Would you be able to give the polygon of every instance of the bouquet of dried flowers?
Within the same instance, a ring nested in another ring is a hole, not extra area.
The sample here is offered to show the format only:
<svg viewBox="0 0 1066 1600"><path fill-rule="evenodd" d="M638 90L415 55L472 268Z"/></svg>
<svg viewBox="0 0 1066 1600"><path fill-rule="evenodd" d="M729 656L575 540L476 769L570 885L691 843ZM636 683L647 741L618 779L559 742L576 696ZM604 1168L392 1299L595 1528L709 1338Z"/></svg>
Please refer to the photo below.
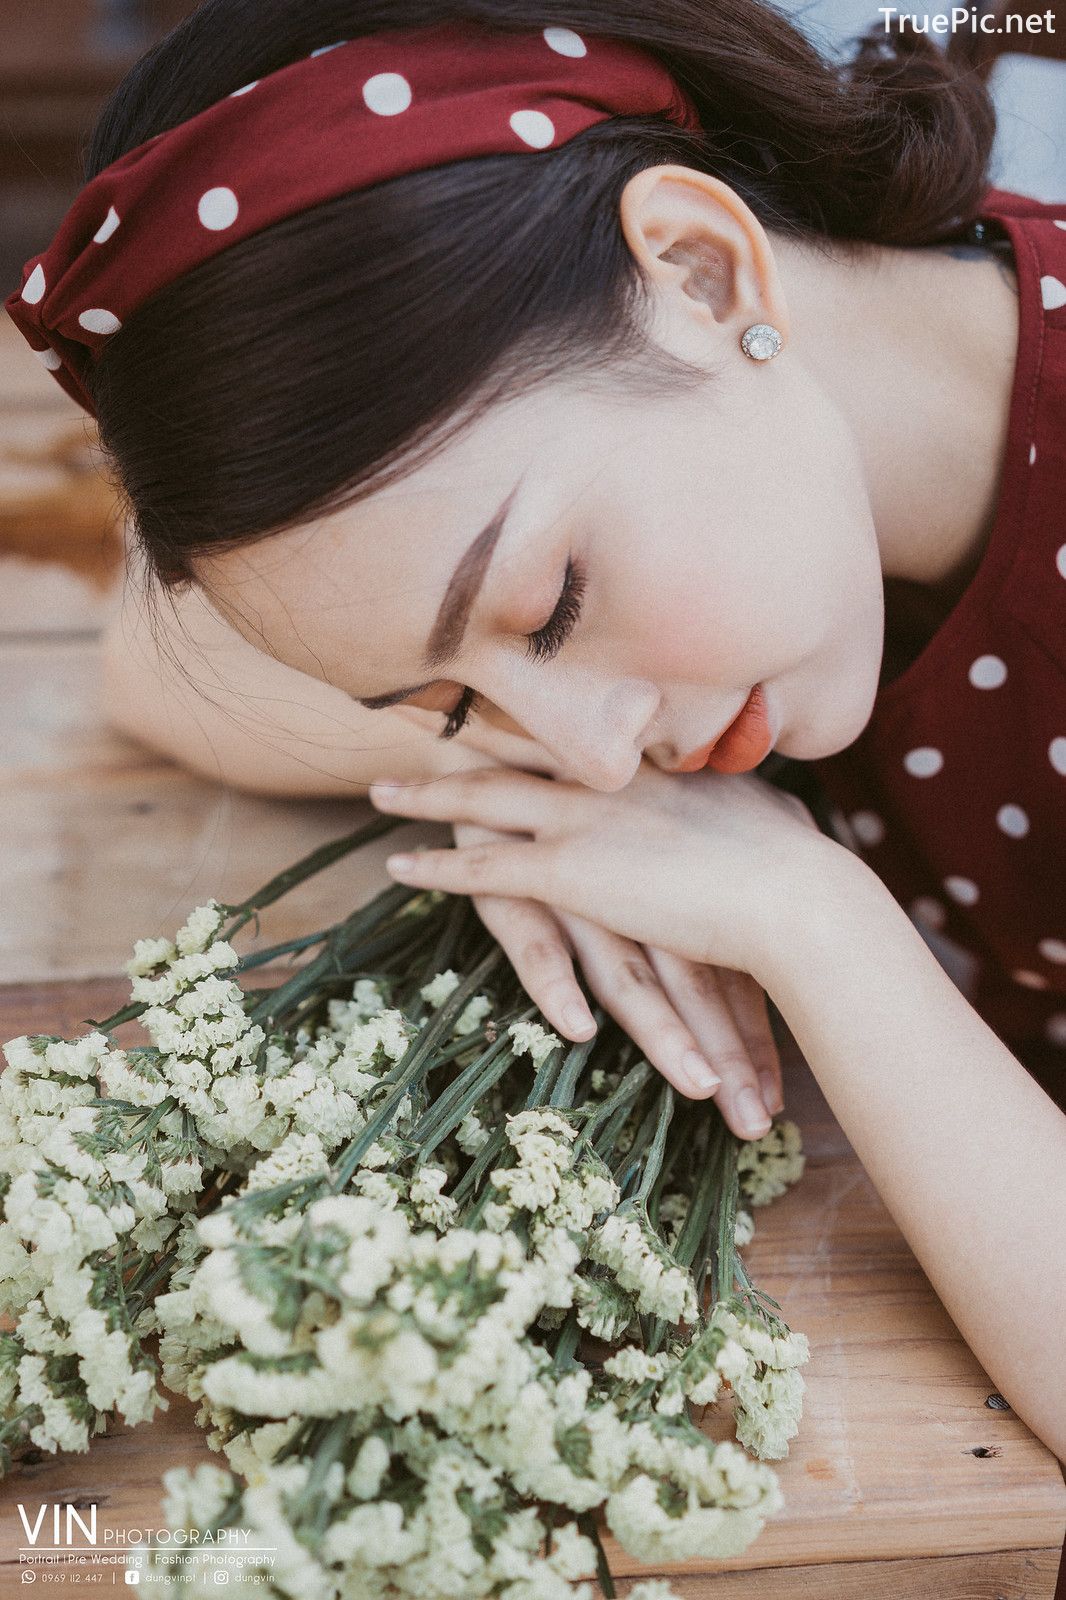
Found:
<svg viewBox="0 0 1066 1600"><path fill-rule="evenodd" d="M0 1334L0 1453L5 1469L28 1441L45 1450L84 1450L112 1417L136 1424L168 1405L161 1386L198 1401L197 1420L227 1464L166 1472L164 1512L175 1542L141 1547L128 1558L165 1594L204 1595L229 1531L242 1530L244 1593L307 1600L385 1597L589 1600L592 1578L613 1595L601 1527L642 1563L739 1554L783 1503L773 1468L799 1424L807 1344L748 1276L738 1249L753 1236L752 1209L780 1195L804 1165L795 1124L780 1119L762 1140L739 1143L712 1103L679 1099L607 1017L591 1042L566 1045L546 1029L468 900L392 886L329 930L239 957L231 940L292 885L398 824L385 817L308 857L238 907L212 902L194 911L174 938L139 941L130 965L132 1003L76 1041L28 1036L8 1042L0 1090L0 1308L12 1329ZM697 1427L698 1408L729 1403L736 1438L715 1442ZM236 977L288 960L280 982L258 989ZM652 1579L631 1590L632 1600L666 1600L668 1585ZM120 1045L115 1034L137 1018L149 1042Z"/></svg>

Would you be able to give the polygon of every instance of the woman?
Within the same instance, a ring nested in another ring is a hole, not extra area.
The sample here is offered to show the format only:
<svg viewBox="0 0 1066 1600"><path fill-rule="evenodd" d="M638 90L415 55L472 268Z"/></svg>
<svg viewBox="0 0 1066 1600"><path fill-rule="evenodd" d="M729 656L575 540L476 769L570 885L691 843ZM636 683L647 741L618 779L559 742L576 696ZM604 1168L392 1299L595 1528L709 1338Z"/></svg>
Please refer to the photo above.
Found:
<svg viewBox="0 0 1066 1600"><path fill-rule="evenodd" d="M1031 1006L1018 1037L1055 1044L1065 950L1054 844L1066 715L1052 520L1060 503L1066 234L1049 208L986 189L994 117L984 89L920 37L868 37L850 65L830 66L781 15L753 3L378 5L211 0L140 63L105 109L89 150L86 187L49 252L30 264L7 307L61 383L97 415L149 571L175 598L169 617L134 585L108 650L115 719L192 765L268 793L357 793L375 778L406 780L373 796L395 810L454 821L459 851L397 872L469 891L547 1017L571 1039L595 1028L573 967L682 1093L714 1095L737 1134L757 1137L783 1102L763 989L778 1003L849 1136L962 1331L1019 1413L1060 1453L1066 1445L1066 1398L1053 1392L1062 1358L1046 1330L1065 1322L1066 1120L1007 1044L943 974L884 881L753 772L773 749L862 794L858 841L932 863L988 959L1009 946L1011 1003ZM944 680L952 759L931 742L897 752L904 777L854 762L894 687L967 646L970 620L994 618L1008 568L1024 633L1003 679L991 664ZM994 867L1001 894L940 862L978 800L1020 848ZM1020 440L1040 413L1042 517L1020 538ZM1024 800L995 793L984 751L1010 742L1028 765ZM971 724L953 709L964 688L987 697ZM527 769L446 777L460 765Z"/></svg>

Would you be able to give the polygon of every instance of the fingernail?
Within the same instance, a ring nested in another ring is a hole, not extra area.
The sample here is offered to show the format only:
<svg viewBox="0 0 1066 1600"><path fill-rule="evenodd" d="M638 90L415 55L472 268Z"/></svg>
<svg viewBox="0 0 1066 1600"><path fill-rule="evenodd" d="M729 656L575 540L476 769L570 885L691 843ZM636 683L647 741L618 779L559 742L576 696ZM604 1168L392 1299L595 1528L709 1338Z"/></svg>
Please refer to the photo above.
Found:
<svg viewBox="0 0 1066 1600"><path fill-rule="evenodd" d="M399 875L413 870L417 860L412 854L396 854L388 857L386 861L386 866L389 871Z"/></svg>
<svg viewBox="0 0 1066 1600"><path fill-rule="evenodd" d="M755 1089L750 1086L745 1086L736 1097L735 1108L746 1137L753 1138L760 1137L768 1131L770 1124L770 1118L763 1103Z"/></svg>
<svg viewBox="0 0 1066 1600"><path fill-rule="evenodd" d="M707 1093L720 1086L721 1080L701 1054L691 1050L686 1052L681 1062L681 1070L696 1090L702 1093Z"/></svg>
<svg viewBox="0 0 1066 1600"><path fill-rule="evenodd" d="M563 1019L568 1030L572 1033L584 1034L588 1036L596 1031L595 1020L585 1006L575 1003L571 1003L564 1008Z"/></svg>
<svg viewBox="0 0 1066 1600"><path fill-rule="evenodd" d="M783 1107L783 1098L779 1087L770 1072L761 1072L759 1076L763 1100L768 1111L772 1114L780 1111Z"/></svg>

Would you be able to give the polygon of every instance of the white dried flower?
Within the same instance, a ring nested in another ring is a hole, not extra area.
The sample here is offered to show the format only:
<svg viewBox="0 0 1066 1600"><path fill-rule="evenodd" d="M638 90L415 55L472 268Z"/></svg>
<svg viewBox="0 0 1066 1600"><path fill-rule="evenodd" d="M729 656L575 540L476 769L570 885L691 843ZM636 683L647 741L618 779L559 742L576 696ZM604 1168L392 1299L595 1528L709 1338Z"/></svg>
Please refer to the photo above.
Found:
<svg viewBox="0 0 1066 1600"><path fill-rule="evenodd" d="M427 1004L435 1009L440 1008L461 982L460 976L453 969L448 969L435 975L433 979L420 988L420 996Z"/></svg>
<svg viewBox="0 0 1066 1600"><path fill-rule="evenodd" d="M555 1049L561 1046L562 1041L553 1033L547 1031L539 1024L531 1022L515 1022L509 1026L508 1032L512 1040L512 1050L515 1056L525 1053L530 1054L535 1067L539 1067L542 1061Z"/></svg>

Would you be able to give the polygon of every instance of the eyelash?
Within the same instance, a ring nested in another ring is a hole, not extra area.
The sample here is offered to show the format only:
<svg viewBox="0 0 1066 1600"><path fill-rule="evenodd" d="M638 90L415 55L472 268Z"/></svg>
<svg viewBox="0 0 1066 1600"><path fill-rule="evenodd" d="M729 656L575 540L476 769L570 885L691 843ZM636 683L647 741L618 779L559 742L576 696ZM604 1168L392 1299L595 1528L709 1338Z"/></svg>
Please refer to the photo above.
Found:
<svg viewBox="0 0 1066 1600"><path fill-rule="evenodd" d="M551 616L541 628L526 636L528 655L537 660L550 660L559 652L573 631L580 617L582 596L587 582L583 566L568 558L561 592ZM454 738L476 713L482 698L470 688L464 688L457 705L448 713L445 727L438 738Z"/></svg>

